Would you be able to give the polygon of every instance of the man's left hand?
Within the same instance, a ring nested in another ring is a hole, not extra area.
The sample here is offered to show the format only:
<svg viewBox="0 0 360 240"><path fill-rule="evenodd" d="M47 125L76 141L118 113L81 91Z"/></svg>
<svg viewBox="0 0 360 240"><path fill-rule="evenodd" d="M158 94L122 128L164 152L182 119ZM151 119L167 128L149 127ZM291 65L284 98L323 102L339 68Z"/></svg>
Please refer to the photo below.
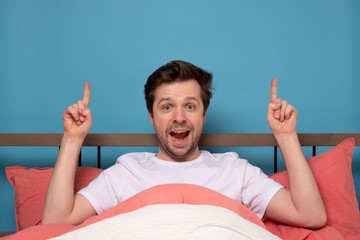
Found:
<svg viewBox="0 0 360 240"><path fill-rule="evenodd" d="M271 101L268 106L267 119L270 128L274 135L291 134L296 133L296 127L297 111L292 105L288 104L288 102L277 97L277 80L278 79L274 78L271 83L270 98Z"/></svg>

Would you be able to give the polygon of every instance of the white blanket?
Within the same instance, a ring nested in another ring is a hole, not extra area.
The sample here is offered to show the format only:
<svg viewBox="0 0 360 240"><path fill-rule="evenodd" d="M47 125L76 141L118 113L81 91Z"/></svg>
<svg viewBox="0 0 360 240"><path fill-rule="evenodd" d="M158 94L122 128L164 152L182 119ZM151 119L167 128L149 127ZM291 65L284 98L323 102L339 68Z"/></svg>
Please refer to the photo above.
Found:
<svg viewBox="0 0 360 240"><path fill-rule="evenodd" d="M193 239L200 240L221 240L225 239L238 240L265 240L278 240L279 238L257 225L246 220L237 214L227 209L220 207L204 205L174 204L161 204L147 206L131 212L118 215L84 227L55 238L52 240L74 239L78 240L119 239L123 239L170 240L168 239L185 240Z"/></svg>

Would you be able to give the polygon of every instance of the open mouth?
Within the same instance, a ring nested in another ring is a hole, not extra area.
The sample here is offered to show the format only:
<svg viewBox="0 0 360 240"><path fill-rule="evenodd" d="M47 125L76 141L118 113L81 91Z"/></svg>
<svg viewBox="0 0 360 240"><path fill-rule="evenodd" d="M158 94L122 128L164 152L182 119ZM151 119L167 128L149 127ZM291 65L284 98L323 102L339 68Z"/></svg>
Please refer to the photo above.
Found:
<svg viewBox="0 0 360 240"><path fill-rule="evenodd" d="M190 132L189 130L185 131L174 131L170 132L170 135L174 138L178 140L181 140L187 138L189 136Z"/></svg>

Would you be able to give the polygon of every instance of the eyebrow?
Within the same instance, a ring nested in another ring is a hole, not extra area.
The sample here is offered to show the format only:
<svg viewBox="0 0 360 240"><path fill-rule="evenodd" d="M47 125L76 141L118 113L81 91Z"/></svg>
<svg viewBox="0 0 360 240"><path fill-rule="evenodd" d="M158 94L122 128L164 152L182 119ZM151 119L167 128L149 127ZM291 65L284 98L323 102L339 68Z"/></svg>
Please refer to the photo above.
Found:
<svg viewBox="0 0 360 240"><path fill-rule="evenodd" d="M162 102L167 101L171 101L174 99L170 97L166 97L161 99L160 100L157 105L159 106ZM197 102L199 104L200 104L199 100L195 97L187 97L183 100L188 101L189 101L193 100Z"/></svg>

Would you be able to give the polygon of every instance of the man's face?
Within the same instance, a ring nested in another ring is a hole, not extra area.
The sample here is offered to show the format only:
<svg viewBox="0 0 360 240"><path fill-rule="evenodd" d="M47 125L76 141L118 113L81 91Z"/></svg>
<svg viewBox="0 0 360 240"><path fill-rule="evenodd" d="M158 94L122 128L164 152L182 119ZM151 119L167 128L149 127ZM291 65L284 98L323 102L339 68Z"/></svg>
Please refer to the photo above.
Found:
<svg viewBox="0 0 360 240"><path fill-rule="evenodd" d="M159 138L159 151L157 157L163 160L172 161L185 161L192 160L198 157L200 154L198 147L198 143L206 118L206 114L201 97L201 88L195 79L190 79L190 80L160 85L155 91L155 97L153 105L153 115L149 114L151 123L154 127L158 138Z"/></svg>

